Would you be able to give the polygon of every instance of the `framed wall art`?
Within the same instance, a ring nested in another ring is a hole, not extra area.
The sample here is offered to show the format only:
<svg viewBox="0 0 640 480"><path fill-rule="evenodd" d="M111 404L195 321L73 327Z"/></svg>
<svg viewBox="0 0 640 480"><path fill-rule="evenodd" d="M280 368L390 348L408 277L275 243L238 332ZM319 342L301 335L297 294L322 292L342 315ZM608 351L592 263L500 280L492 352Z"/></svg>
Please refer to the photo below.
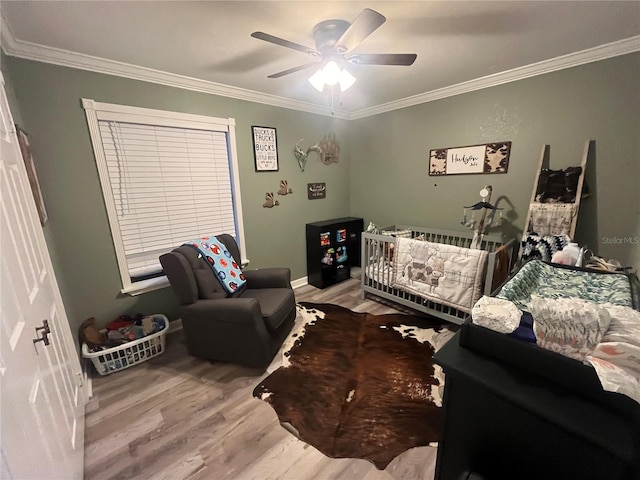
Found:
<svg viewBox="0 0 640 480"><path fill-rule="evenodd" d="M276 128L257 126L252 126L252 131L254 151L255 167L255 172L268 171L279 171L277 145L277 135Z"/></svg>
<svg viewBox="0 0 640 480"><path fill-rule="evenodd" d="M16 123L15 127L19 146L27 172L28 178L39 216L41 225L44 226L48 220L48 216L37 176L28 136Z"/></svg>
<svg viewBox="0 0 640 480"><path fill-rule="evenodd" d="M511 147L511 141L500 142L485 144L451 148L435 149L430 151L429 162L429 176L437 176L457 174L478 174L507 173Z"/></svg>

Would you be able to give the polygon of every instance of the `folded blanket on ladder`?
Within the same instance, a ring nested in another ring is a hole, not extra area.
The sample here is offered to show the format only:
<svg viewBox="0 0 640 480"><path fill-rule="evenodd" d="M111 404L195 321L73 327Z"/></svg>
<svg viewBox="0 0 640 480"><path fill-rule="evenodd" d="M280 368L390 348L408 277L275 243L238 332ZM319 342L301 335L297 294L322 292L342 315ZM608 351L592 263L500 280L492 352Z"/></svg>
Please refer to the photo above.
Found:
<svg viewBox="0 0 640 480"><path fill-rule="evenodd" d="M487 255L487 251L458 247L454 245L440 244L412 239L398 238L395 247L394 275L395 279L393 287L419 296L437 303L454 307L469 313L474 304L482 295L483 284Z"/></svg>
<svg viewBox="0 0 640 480"><path fill-rule="evenodd" d="M573 218L577 213L576 205L572 203L534 203L530 203L530 216L529 231L534 232L541 236L554 235L570 235Z"/></svg>

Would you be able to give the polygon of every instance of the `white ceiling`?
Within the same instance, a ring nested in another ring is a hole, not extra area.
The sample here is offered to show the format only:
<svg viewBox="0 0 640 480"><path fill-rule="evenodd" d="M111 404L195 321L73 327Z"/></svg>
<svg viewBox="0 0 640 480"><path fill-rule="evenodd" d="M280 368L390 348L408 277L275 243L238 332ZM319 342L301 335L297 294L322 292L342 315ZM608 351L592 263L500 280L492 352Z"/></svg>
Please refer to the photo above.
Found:
<svg viewBox="0 0 640 480"><path fill-rule="evenodd" d="M1 1L2 47L9 55L116 74L311 111L329 112L330 93L319 93L306 81L313 68L276 79L267 79L270 74L309 62L308 55L249 37L252 31L262 31L313 48L312 28L318 22L332 18L353 21L364 8L372 8L388 19L355 50L361 53L417 53L417 60L411 67L350 65L346 67L359 79L353 87L333 101L339 117L354 118L596 60L640 50L640 2L634 1L173 1Z"/></svg>

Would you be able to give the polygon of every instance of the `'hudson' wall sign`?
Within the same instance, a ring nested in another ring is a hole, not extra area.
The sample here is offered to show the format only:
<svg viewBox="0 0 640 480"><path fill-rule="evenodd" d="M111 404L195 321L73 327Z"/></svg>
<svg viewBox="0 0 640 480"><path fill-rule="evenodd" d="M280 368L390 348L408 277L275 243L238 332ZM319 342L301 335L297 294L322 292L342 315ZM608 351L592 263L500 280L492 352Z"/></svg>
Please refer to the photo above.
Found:
<svg viewBox="0 0 640 480"><path fill-rule="evenodd" d="M457 174L474 174L507 173L511 147L511 141L461 147L431 150L429 158L429 175L434 176Z"/></svg>

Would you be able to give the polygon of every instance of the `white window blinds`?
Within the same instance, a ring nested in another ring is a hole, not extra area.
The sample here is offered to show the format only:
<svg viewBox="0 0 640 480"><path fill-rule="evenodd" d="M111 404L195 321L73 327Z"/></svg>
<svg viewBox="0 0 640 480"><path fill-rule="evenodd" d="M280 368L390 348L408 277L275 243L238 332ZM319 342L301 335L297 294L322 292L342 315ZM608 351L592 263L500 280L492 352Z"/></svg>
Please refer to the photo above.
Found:
<svg viewBox="0 0 640 480"><path fill-rule="evenodd" d="M235 236L235 225L227 149L226 133L109 121L100 121L99 126L122 240L130 277L137 277L160 271L159 256L188 240L204 235L226 233Z"/></svg>
<svg viewBox="0 0 640 480"><path fill-rule="evenodd" d="M96 115L92 123L86 106L91 133L124 289L128 290L137 283L162 272L158 257L189 240L204 235L227 233L237 238L239 229L238 220L239 195L234 193L234 177L237 173L232 154L235 144L228 128L216 118L210 125L205 120L209 118L97 103L84 100L92 105L111 107L102 111L96 108ZM171 121L172 114L180 121Z"/></svg>

